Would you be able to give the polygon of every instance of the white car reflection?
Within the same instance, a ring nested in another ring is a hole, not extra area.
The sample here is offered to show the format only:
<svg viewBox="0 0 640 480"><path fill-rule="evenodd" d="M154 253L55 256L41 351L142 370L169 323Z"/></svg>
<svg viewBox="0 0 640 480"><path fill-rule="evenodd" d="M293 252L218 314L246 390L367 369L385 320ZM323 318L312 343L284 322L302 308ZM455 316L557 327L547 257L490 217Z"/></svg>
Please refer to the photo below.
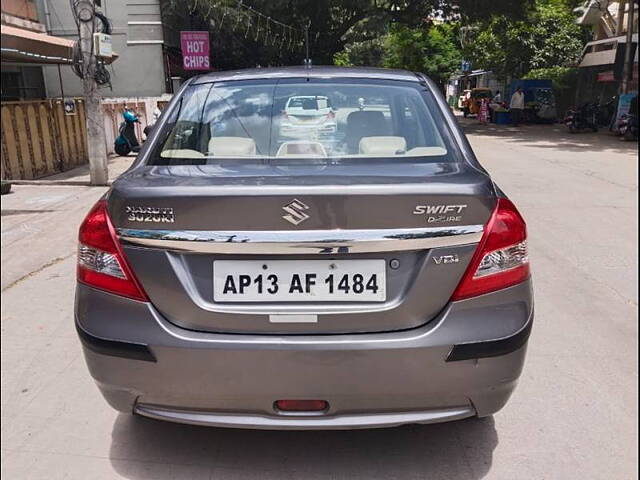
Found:
<svg viewBox="0 0 640 480"><path fill-rule="evenodd" d="M330 137L337 131L337 124L335 114L328 97L324 96L295 96L288 99L282 117L280 124L280 136L285 138L302 139L306 139Z"/></svg>

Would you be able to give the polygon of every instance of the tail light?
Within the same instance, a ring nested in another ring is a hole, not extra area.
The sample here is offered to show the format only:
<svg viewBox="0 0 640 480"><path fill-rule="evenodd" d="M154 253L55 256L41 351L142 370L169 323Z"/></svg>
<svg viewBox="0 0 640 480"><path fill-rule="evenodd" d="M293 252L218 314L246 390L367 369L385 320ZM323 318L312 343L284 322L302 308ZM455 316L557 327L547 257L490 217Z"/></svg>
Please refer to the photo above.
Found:
<svg viewBox="0 0 640 480"><path fill-rule="evenodd" d="M326 118L330 120L333 120L335 117L335 113L333 111L329 111L331 112L327 113Z"/></svg>
<svg viewBox="0 0 640 480"><path fill-rule="evenodd" d="M79 239L77 273L78 281L95 288L137 300L148 301L147 297L127 263L125 256L117 239L114 228L109 217L105 201L101 200L96 203L84 220L79 231Z"/></svg>
<svg viewBox="0 0 640 480"><path fill-rule="evenodd" d="M284 120L288 120L289 118L289 117L286 111L282 111L282 116Z"/></svg>
<svg viewBox="0 0 640 480"><path fill-rule="evenodd" d="M530 275L530 271L527 246L526 225L522 217L510 200L501 198L485 228L485 232L467 270L453 295L452 300L459 300L487 293L508 287L526 280Z"/></svg>

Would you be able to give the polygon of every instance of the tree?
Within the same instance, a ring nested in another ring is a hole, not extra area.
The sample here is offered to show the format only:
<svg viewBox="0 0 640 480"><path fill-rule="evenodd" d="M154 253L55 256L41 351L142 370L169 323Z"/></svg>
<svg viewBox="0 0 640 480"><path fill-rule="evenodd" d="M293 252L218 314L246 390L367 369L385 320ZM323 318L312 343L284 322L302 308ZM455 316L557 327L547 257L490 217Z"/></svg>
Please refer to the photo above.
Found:
<svg viewBox="0 0 640 480"><path fill-rule="evenodd" d="M464 47L465 56L472 61L474 67L493 71L502 78L510 76L521 77L531 70L554 67L566 67L573 66L579 60L584 43L588 40L588 29L576 24L569 1L564 0L537 0L534 7L525 19L516 20L504 15L493 15L485 21L475 23L472 27L472 34Z"/></svg>
<svg viewBox="0 0 640 480"><path fill-rule="evenodd" d="M173 48L180 46L177 37L180 30L206 29L210 31L215 68L234 68L273 65L301 64L304 56L301 30L308 24L311 32L311 55L314 64L331 64L337 53L344 60L343 51L350 49L366 56L373 53L365 53L369 47L376 49L375 41L387 33L389 25L398 24L413 28L420 26L427 18L438 18L444 20L453 20L461 18L471 21L484 17L489 9L483 1L473 0L243 0L242 5L253 8L266 16L298 29L295 46L281 46L273 39L282 34L276 26L268 30L249 15L237 16L239 2L235 0L161 0L161 10L166 27L164 40ZM492 0L489 8L496 8L516 18L524 13L532 0Z"/></svg>
<svg viewBox="0 0 640 480"><path fill-rule="evenodd" d="M584 44L588 41L588 30L575 23L575 18L571 10L561 2L547 0L539 2L533 30L533 53L530 63L530 68L535 69L554 67L566 67L573 66L579 61Z"/></svg>
<svg viewBox="0 0 640 480"><path fill-rule="evenodd" d="M542 79L551 80L554 90L560 90L575 89L577 84L578 71L578 67L568 67L557 66L553 67L534 69L528 72L524 77L526 79Z"/></svg>
<svg viewBox="0 0 640 480"><path fill-rule="evenodd" d="M393 24L384 44L384 66L394 68L401 68L425 73L437 83L444 85L449 77L460 68L462 57L460 50L457 45L456 26L449 24L429 24L422 27L412 28L398 24Z"/></svg>
<svg viewBox="0 0 640 480"><path fill-rule="evenodd" d="M342 51L335 54L333 58L333 63L338 66L362 66L379 67L383 66L384 46L385 37L379 37L374 39L355 42L346 45Z"/></svg>

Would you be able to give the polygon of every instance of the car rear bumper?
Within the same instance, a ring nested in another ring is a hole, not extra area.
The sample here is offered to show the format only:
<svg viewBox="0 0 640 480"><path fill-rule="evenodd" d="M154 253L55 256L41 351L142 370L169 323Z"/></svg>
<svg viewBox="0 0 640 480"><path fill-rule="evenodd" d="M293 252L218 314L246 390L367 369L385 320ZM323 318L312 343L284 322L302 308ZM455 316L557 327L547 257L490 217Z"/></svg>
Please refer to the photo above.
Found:
<svg viewBox="0 0 640 480"><path fill-rule="evenodd" d="M141 404L137 404L134 408L135 413L151 418L181 423L209 426L238 428L292 430L328 430L376 428L390 427L408 424L433 423L456 420L470 417L475 415L475 411L471 405L455 408L444 408L421 411L331 415L332 416L282 416L251 414L250 413L234 414L219 412L185 411Z"/></svg>
<svg viewBox="0 0 640 480"><path fill-rule="evenodd" d="M523 366L527 342L533 319L533 308L530 280L511 288L451 304L435 319L420 328L386 333L344 335L242 335L195 332L177 327L164 319L151 305L115 296L78 284L76 300L76 322L90 371L108 402L116 409L176 422L229 427L279 429L337 429L383 427L411 423L430 423L491 414L503 407L514 389ZM282 399L321 399L329 402L329 409L324 413L285 414L274 409L274 402Z"/></svg>

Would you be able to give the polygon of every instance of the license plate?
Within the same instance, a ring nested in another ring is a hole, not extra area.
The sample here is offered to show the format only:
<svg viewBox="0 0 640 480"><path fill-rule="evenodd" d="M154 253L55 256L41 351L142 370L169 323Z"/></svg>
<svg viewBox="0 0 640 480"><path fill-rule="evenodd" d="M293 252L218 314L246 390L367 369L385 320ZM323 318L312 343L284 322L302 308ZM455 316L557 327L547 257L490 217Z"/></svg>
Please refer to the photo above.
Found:
<svg viewBox="0 0 640 480"><path fill-rule="evenodd" d="M319 123L320 121L321 120L317 117L303 117L295 116L294 119L302 123Z"/></svg>
<svg viewBox="0 0 640 480"><path fill-rule="evenodd" d="M386 280L385 259L362 259L360 260L289 260L247 261L221 260L213 262L214 301L219 302L381 302L386 300Z"/></svg>

